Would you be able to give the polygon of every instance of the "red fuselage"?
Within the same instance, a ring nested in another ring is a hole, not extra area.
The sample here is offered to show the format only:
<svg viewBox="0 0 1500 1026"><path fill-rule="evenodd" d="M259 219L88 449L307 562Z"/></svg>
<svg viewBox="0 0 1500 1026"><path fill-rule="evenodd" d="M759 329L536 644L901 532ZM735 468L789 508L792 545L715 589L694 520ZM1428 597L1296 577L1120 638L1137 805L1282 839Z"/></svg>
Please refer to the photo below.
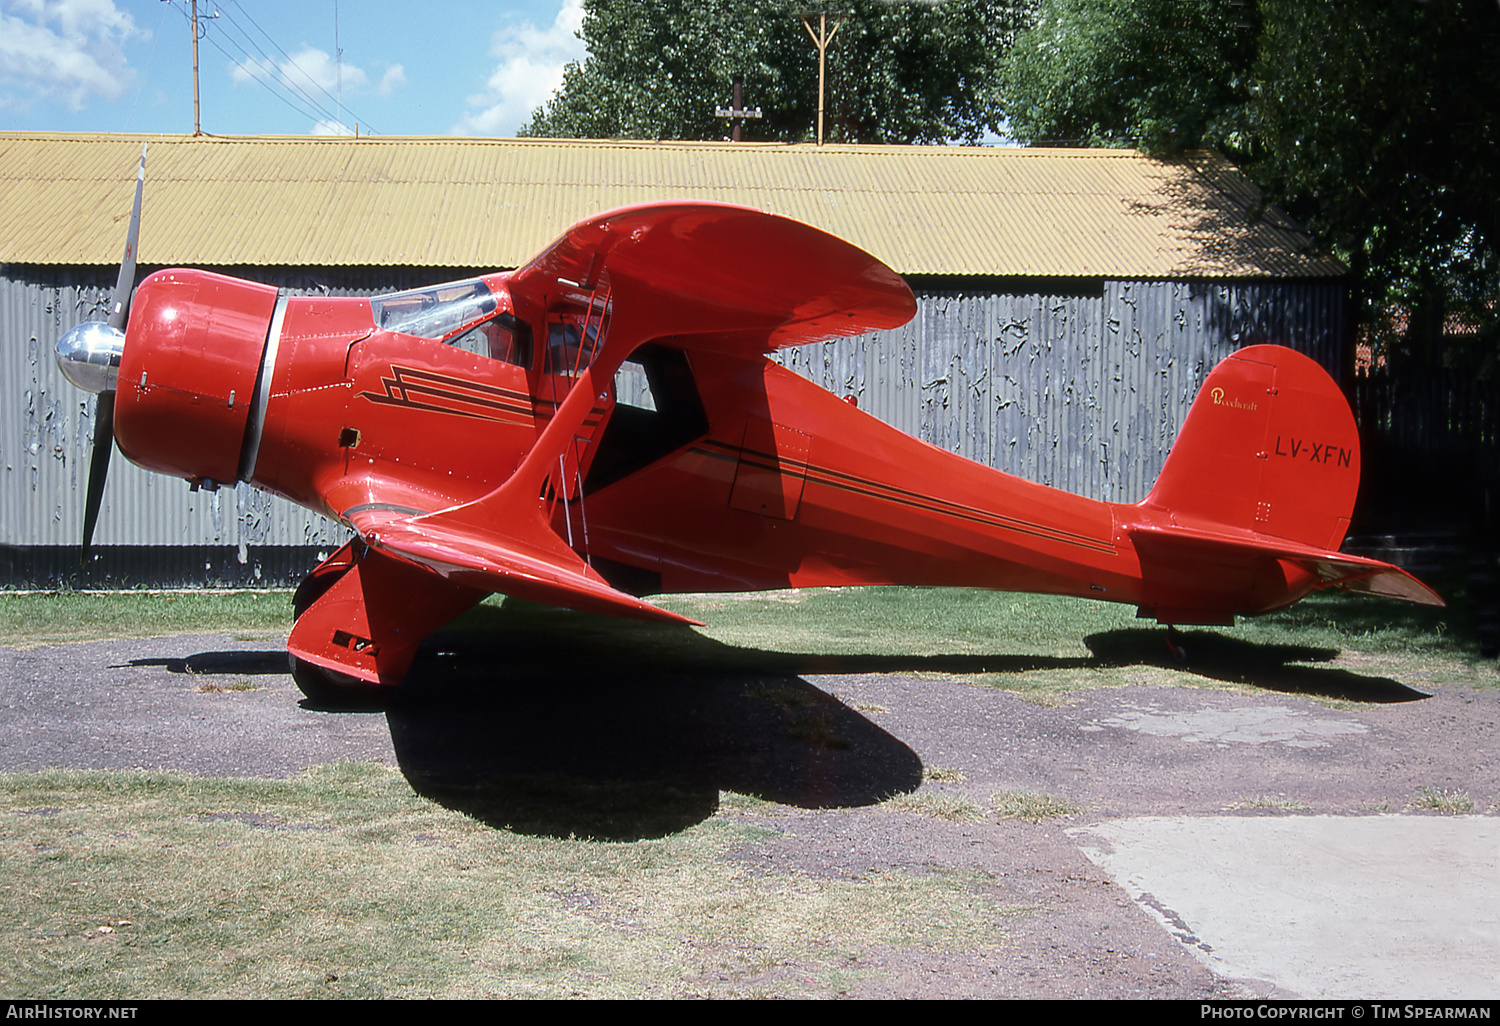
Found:
<svg viewBox="0 0 1500 1026"><path fill-rule="evenodd" d="M763 356L681 349L668 338L645 344L626 368L649 380L654 410L620 401L613 388L601 392L579 430L566 494L550 505L553 529L619 589L643 593L881 584L944 585L1057 593L1173 609L1207 606L1207 621L1286 605L1312 589L1312 576L1271 562L1259 572L1264 581L1224 580L1235 600L1213 601L1220 586L1199 572L1146 585L1131 530L1168 516L1148 505L1124 506L1093 501L1012 477L925 444L875 419ZM589 317L565 306L513 310L504 273L479 280L489 305L472 310L474 322L506 321L507 349L473 345L473 324L462 318L435 328L392 309L388 300L279 296L275 289L199 271L165 271L148 278L138 290L119 378L115 428L122 452L144 466L209 485L241 479L350 524L351 511L375 505L405 514L437 512L479 498L502 484L525 458L571 386L579 359L566 342Z"/></svg>

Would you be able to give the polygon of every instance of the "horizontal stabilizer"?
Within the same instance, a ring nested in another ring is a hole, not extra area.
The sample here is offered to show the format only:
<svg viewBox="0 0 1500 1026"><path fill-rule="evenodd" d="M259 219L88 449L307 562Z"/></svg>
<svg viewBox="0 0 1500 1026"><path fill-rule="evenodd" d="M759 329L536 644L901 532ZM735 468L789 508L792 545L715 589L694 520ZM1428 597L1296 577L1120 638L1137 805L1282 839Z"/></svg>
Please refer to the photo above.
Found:
<svg viewBox="0 0 1500 1026"><path fill-rule="evenodd" d="M1325 587L1398 599L1422 605L1445 606L1445 601L1433 590L1409 573L1393 565L1342 555L1338 559L1306 563L1326 582Z"/></svg>
<svg viewBox="0 0 1500 1026"><path fill-rule="evenodd" d="M1143 575L1149 593L1153 585L1180 584L1165 579L1164 567L1190 567L1199 580L1204 568L1212 568L1214 579L1223 582L1227 592L1236 590L1242 599L1251 599L1251 607L1222 608L1223 613L1246 615L1266 610L1253 608L1254 581L1273 563L1280 563L1282 581L1300 572L1307 577L1310 590L1342 590L1384 596L1423 605L1442 606L1446 604L1438 594L1401 568L1380 561L1333 551L1281 538L1226 528L1154 524L1133 526L1128 531L1141 558Z"/></svg>

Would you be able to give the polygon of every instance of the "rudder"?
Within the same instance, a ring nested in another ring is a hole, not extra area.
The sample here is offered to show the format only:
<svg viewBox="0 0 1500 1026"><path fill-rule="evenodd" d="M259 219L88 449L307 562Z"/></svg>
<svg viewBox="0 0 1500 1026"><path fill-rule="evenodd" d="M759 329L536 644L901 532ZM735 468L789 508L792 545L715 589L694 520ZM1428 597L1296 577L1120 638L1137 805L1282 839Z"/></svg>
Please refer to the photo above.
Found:
<svg viewBox="0 0 1500 1026"><path fill-rule="evenodd" d="M1280 346L1258 345L1238 351L1219 363L1206 379L1178 435L1155 487L1141 506L1169 513L1181 524L1206 522L1336 551L1347 530L1359 487L1360 455L1357 428L1347 401L1328 373L1308 356Z"/></svg>

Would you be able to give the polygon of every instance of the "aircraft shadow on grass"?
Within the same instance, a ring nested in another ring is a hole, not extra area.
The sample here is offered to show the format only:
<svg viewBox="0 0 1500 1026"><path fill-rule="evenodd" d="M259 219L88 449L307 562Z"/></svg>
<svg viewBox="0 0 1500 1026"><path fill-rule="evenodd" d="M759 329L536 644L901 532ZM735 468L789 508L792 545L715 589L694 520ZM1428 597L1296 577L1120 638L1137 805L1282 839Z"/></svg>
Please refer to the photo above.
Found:
<svg viewBox="0 0 1500 1026"><path fill-rule="evenodd" d="M1201 630L1182 632L1181 643L1186 659L1179 659L1166 648L1161 630L1134 627L1086 636L1084 643L1094 657L1089 664L1100 666L1153 665L1175 669L1212 680L1249 686L1281 693L1374 704L1402 703L1431 697L1391 678L1359 673L1342 667L1306 665L1332 662L1341 653L1338 648L1258 643L1213 631Z"/></svg>
<svg viewBox="0 0 1500 1026"><path fill-rule="evenodd" d="M1329 662L1337 650L1293 645L1258 645L1206 630L1183 635L1190 662L1177 663L1157 629L1125 629L1090 635L1087 658L1004 655L821 655L773 652L727 645L682 627L634 624L554 611L483 608L469 616L466 630L437 634L426 642L407 679L377 710L386 713L399 766L417 792L491 825L526 833L619 840L664 836L713 816L725 790L801 808L862 807L917 788L922 780L922 760L909 746L839 699L803 681L807 674L930 673L975 674L1148 665L1168 666L1212 679L1284 692L1367 702L1396 702L1426 697L1393 680L1308 663ZM204 652L183 659L134 661L186 674L286 674L285 652ZM558 629L552 617L568 617L568 629Z"/></svg>

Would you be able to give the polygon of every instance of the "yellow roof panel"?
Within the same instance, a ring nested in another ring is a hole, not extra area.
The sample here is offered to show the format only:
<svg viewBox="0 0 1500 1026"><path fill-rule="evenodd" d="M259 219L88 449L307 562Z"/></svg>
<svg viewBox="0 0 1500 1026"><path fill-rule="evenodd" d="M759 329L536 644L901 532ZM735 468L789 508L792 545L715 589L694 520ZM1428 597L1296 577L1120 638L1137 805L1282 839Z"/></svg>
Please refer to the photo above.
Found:
<svg viewBox="0 0 1500 1026"><path fill-rule="evenodd" d="M1254 186L1219 156L1201 152L1162 162L1133 151L436 138L208 137L0 133L0 262L108 266L120 259L139 149L149 143L140 261L149 265L394 265L499 269L519 266L573 223L605 209L657 199L703 199L745 204L811 223L865 248L905 275L1153 277L1321 277L1341 274L1342 264L1312 252L1306 234L1272 208L1251 219L1259 198Z"/></svg>

